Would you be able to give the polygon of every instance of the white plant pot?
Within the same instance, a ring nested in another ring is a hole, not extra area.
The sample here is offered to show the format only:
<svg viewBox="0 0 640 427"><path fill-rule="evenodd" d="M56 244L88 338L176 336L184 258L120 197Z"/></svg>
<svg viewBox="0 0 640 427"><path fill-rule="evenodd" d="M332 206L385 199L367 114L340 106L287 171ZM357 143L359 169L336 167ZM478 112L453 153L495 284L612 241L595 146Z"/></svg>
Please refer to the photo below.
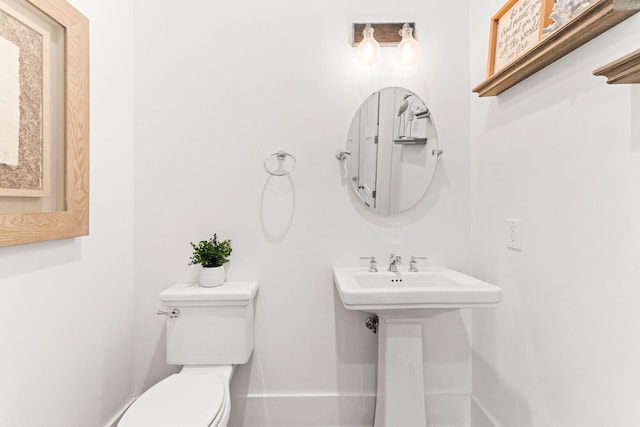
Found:
<svg viewBox="0 0 640 427"><path fill-rule="evenodd" d="M225 275L224 266L215 267L201 268L199 276L200 285L204 287L214 287L219 286L223 284L225 280Z"/></svg>

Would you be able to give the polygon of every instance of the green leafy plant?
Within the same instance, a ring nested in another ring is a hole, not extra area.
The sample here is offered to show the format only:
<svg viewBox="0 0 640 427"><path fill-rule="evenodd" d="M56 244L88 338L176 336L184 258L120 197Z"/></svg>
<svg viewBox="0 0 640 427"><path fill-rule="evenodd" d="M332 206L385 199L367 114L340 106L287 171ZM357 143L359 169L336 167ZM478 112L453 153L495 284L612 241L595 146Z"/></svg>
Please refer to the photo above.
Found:
<svg viewBox="0 0 640 427"><path fill-rule="evenodd" d="M216 233L214 236L208 240L203 240L196 244L192 242L190 243L194 251L189 265L200 264L205 268L218 267L229 261L227 257L229 257L232 251L230 240L218 241Z"/></svg>

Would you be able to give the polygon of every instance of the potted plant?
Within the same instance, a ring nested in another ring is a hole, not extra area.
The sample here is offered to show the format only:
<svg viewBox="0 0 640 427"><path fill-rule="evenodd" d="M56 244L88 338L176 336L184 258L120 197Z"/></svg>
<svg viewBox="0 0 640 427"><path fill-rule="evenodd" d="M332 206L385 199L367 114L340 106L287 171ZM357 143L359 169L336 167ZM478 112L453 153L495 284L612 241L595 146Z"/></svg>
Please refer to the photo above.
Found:
<svg viewBox="0 0 640 427"><path fill-rule="evenodd" d="M212 287L222 285L225 280L224 264L228 262L228 258L232 251L230 240L218 241L216 233L210 240L203 240L196 244L190 243L194 252L190 259L190 265L200 264L202 267L199 274L200 280L200 285L206 287Z"/></svg>

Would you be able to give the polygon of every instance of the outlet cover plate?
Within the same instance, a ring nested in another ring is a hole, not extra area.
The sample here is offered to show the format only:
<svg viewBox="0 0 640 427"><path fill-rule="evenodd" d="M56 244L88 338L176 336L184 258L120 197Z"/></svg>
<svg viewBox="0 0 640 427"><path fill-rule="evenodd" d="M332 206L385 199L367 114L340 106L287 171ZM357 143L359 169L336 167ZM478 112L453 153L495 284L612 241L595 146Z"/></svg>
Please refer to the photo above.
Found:
<svg viewBox="0 0 640 427"><path fill-rule="evenodd" d="M507 227L506 231L507 247L511 249L522 250L521 219L507 219Z"/></svg>

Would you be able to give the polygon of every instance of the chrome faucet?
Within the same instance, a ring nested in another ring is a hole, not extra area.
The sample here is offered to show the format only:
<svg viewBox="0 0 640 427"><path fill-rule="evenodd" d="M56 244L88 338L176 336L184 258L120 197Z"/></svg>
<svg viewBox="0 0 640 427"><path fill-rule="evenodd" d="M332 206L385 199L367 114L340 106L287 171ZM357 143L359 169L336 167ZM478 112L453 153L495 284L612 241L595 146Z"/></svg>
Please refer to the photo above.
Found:
<svg viewBox="0 0 640 427"><path fill-rule="evenodd" d="M377 262L374 256L371 257L360 257L360 259L364 259L369 260L369 272L378 272L377 266Z"/></svg>
<svg viewBox="0 0 640 427"><path fill-rule="evenodd" d="M389 260L389 264L388 271L396 273L398 272L397 266L402 264L402 258L399 256L397 256L392 253L390 256Z"/></svg>
<svg viewBox="0 0 640 427"><path fill-rule="evenodd" d="M410 262L409 266L410 264L409 271L412 272L419 272L418 268L417 267L417 260L422 259L428 259L428 257L418 257L412 256Z"/></svg>

